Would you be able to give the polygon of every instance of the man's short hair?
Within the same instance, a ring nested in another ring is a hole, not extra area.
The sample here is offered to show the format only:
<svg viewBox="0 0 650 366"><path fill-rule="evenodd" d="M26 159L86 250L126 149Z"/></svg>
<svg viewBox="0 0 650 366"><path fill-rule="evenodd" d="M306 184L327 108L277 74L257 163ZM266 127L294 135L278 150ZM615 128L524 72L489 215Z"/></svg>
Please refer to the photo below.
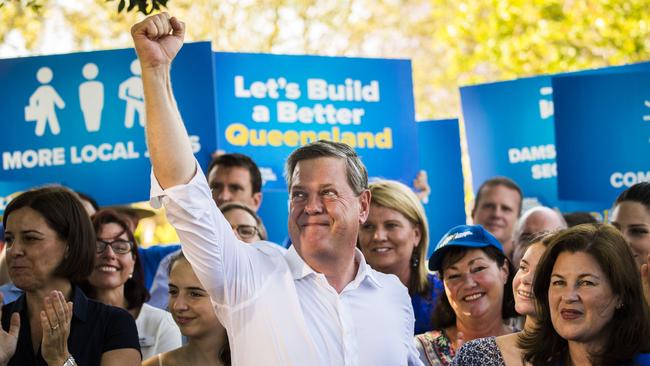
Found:
<svg viewBox="0 0 650 366"><path fill-rule="evenodd" d="M499 176L487 180L482 183L476 195L474 202L474 206L472 210L472 217L477 209L480 201L482 192L483 192L484 188L489 188L499 186L503 186L507 188L511 189L517 192L519 196L519 203L517 217L518 217L522 214L523 194L521 188L511 179L503 176Z"/></svg>
<svg viewBox="0 0 650 366"><path fill-rule="evenodd" d="M348 182L351 188L356 195L360 195L363 191L368 189L368 177L367 170L357 154L352 148L345 144L326 140L319 140L296 149L287 159L285 166L285 177L288 189L291 189L293 173L298 162L304 160L327 157L331 157L345 160Z"/></svg>
<svg viewBox="0 0 650 366"><path fill-rule="evenodd" d="M217 156L210 163L207 170L208 176L212 170L217 166L225 167L229 168L234 167L239 167L247 169L249 172L251 181L252 193L257 193L261 191L262 185L262 179L260 171L257 165L249 156L238 153L230 153Z"/></svg>

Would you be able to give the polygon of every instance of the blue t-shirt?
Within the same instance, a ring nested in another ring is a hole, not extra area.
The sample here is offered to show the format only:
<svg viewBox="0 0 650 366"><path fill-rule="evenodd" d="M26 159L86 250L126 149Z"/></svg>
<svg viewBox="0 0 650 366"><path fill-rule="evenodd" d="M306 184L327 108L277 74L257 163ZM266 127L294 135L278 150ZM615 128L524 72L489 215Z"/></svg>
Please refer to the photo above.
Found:
<svg viewBox="0 0 650 366"><path fill-rule="evenodd" d="M642 353L644 354L639 354L634 358L634 362L633 365L636 366L650 366L650 354L648 353Z"/></svg>
<svg viewBox="0 0 650 366"><path fill-rule="evenodd" d="M427 277L430 286L430 290L426 297L418 294L412 295L412 304L414 312L415 320L414 334L421 334L434 329L431 320L433 311L440 295L444 289L442 281L439 279L437 274L433 274L429 273Z"/></svg>
<svg viewBox="0 0 650 366"><path fill-rule="evenodd" d="M180 245L155 245L147 248L138 247L139 254L143 269L145 285L147 289L151 289L152 283L160 262L164 258L169 254L180 249Z"/></svg>

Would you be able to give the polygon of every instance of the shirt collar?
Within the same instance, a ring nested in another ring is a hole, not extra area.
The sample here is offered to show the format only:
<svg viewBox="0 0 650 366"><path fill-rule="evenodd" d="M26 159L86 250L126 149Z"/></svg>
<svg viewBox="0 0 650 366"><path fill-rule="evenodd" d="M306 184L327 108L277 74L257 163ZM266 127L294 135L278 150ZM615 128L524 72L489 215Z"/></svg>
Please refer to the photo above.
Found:
<svg viewBox="0 0 650 366"><path fill-rule="evenodd" d="M82 321L86 322L87 315L88 299L79 287L73 284L72 289L73 315ZM23 309L26 309L26 294L23 293L16 301L11 312L17 312L22 313Z"/></svg>
<svg viewBox="0 0 650 366"><path fill-rule="evenodd" d="M287 251L285 256L294 280L301 279L311 274L317 274L300 256L297 252L294 245L291 245Z"/></svg>
<svg viewBox="0 0 650 366"><path fill-rule="evenodd" d="M355 248L355 261L359 264L359 268L357 274L355 278L352 282L358 284L354 287L358 287L366 278L369 284L376 288L381 288L382 286L376 277L377 275L375 271L368 265L361 251L357 248Z"/></svg>
<svg viewBox="0 0 650 366"><path fill-rule="evenodd" d="M382 287L380 282L377 280L375 271L367 264L363 255L359 249L355 247L355 260L359 265L358 270L354 279L346 288L350 286L357 287L365 280L374 287ZM286 258L288 264L294 280L298 280L306 277L311 274L317 274L317 272L307 264L297 252L293 244L287 251Z"/></svg>

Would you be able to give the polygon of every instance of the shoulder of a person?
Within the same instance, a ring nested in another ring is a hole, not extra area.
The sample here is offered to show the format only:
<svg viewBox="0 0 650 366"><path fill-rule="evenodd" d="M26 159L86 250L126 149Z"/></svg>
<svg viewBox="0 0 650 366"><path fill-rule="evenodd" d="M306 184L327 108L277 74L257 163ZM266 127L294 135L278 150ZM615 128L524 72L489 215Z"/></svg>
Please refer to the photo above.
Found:
<svg viewBox="0 0 650 366"><path fill-rule="evenodd" d="M107 319L110 324L113 325L112 323L118 321L124 321L131 322L135 323L135 320L128 311L122 308L110 305L105 304L92 299L88 299L87 306L88 315L92 318L97 318L95 319L103 318Z"/></svg>
<svg viewBox="0 0 650 366"><path fill-rule="evenodd" d="M155 245L152 245L146 248L142 247L138 247L138 251L140 255L147 256L157 256L164 257L169 254L180 249L182 245L178 244L159 244Z"/></svg>
<svg viewBox="0 0 650 366"><path fill-rule="evenodd" d="M438 329L436 329L420 334L416 335L415 338L420 340L423 341L434 341L441 338L446 338L446 337L443 331Z"/></svg>
<svg viewBox="0 0 650 366"><path fill-rule="evenodd" d="M138 318L142 316L148 320L155 322L163 321L171 318L171 314L168 311L154 307L148 304L144 303L140 311Z"/></svg>
<svg viewBox="0 0 650 366"><path fill-rule="evenodd" d="M389 274L378 271L367 265L367 270L369 275L370 275L383 286L397 291L408 291L408 290L399 279L395 274Z"/></svg>
<svg viewBox="0 0 650 366"><path fill-rule="evenodd" d="M497 346L496 342L495 337L487 337L483 338L479 338L468 341L464 343L459 351L463 350L464 349L466 351L479 349L484 348L487 346Z"/></svg>
<svg viewBox="0 0 650 366"><path fill-rule="evenodd" d="M153 356L150 357L142 362L141 366L158 366L160 363L159 358L162 357L166 360L169 353L174 351L169 351L171 352L166 352L161 354L157 354Z"/></svg>

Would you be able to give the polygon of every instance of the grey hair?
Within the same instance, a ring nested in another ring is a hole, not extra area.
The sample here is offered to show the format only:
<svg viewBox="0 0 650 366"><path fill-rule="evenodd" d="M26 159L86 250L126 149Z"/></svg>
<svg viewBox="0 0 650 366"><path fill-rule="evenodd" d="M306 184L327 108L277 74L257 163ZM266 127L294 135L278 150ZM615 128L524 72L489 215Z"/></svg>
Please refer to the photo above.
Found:
<svg viewBox="0 0 650 366"><path fill-rule="evenodd" d="M331 157L345 160L348 180L349 185L355 194L360 195L363 191L368 189L368 177L367 170L357 154L352 148L345 144L326 140L320 140L301 147L293 151L286 161L284 174L288 189L291 190L293 174L296 166L299 161L324 157Z"/></svg>

